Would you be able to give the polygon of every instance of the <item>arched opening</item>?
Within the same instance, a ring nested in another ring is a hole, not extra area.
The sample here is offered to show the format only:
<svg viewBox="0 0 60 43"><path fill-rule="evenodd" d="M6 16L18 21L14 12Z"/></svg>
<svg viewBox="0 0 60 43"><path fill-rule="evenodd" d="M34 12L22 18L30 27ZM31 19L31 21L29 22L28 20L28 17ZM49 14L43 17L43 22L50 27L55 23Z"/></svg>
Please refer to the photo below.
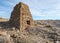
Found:
<svg viewBox="0 0 60 43"><path fill-rule="evenodd" d="M30 24L30 20L29 20L27 21L26 21L29 26Z"/></svg>

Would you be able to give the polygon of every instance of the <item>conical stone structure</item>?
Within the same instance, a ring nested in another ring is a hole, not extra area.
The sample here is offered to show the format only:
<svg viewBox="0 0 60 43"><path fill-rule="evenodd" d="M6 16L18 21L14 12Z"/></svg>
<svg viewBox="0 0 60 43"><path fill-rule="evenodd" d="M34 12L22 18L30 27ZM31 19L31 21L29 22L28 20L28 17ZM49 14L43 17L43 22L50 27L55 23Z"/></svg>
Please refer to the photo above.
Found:
<svg viewBox="0 0 60 43"><path fill-rule="evenodd" d="M10 25L20 30L21 31L22 31L28 27L35 25L34 24L31 13L30 12L29 7L25 4L21 2L15 6L11 14L10 20L9 21Z"/></svg>

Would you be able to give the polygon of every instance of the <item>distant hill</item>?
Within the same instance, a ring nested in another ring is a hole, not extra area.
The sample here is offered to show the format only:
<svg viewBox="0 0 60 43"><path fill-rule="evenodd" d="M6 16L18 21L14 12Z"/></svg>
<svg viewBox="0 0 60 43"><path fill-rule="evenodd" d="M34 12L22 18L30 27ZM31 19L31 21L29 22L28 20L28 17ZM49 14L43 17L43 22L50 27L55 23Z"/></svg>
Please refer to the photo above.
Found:
<svg viewBox="0 0 60 43"><path fill-rule="evenodd" d="M0 18L0 22L8 21L8 19L4 18Z"/></svg>

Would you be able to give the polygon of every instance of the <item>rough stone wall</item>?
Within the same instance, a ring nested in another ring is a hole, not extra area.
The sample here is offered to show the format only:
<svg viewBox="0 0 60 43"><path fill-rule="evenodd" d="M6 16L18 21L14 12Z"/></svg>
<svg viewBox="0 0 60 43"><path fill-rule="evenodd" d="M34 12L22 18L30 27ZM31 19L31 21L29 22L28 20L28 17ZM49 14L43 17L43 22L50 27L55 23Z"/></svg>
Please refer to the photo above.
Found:
<svg viewBox="0 0 60 43"><path fill-rule="evenodd" d="M11 14L10 21L9 20L10 25L16 28L17 28L22 31L22 30L26 29L26 28L34 25L33 20L31 14L29 10L29 7L25 4L21 2L15 6Z"/></svg>
<svg viewBox="0 0 60 43"><path fill-rule="evenodd" d="M9 19L10 26L14 27L19 29L20 27L20 9L18 5L16 5L13 10L11 14L10 21Z"/></svg>

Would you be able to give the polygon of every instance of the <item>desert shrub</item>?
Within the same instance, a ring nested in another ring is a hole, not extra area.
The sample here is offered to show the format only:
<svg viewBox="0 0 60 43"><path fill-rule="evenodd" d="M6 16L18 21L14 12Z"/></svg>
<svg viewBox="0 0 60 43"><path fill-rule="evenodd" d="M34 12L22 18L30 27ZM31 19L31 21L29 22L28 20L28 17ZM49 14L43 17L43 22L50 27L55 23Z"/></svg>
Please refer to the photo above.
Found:
<svg viewBox="0 0 60 43"><path fill-rule="evenodd" d="M44 27L51 28L53 27L51 25L47 25Z"/></svg>

